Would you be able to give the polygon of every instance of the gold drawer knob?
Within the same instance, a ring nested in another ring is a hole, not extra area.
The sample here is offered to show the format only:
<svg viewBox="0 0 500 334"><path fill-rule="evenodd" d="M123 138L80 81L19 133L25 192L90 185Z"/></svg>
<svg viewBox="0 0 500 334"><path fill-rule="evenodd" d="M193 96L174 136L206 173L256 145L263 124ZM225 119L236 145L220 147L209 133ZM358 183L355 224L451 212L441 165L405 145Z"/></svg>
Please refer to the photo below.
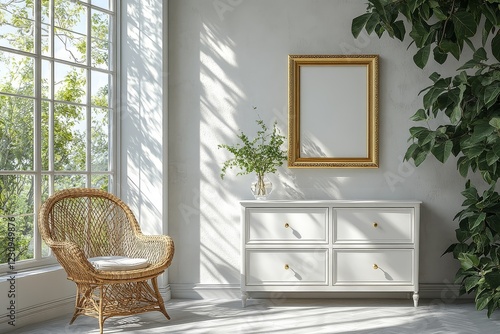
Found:
<svg viewBox="0 0 500 334"><path fill-rule="evenodd" d="M289 269L289 265L287 264L285 264L284 269L287 270Z"/></svg>
<svg viewBox="0 0 500 334"><path fill-rule="evenodd" d="M291 226L287 223L285 223L284 226L285 228L289 228Z"/></svg>
<svg viewBox="0 0 500 334"><path fill-rule="evenodd" d="M374 228L377 228L378 227L378 223L376 222L374 222L373 225Z"/></svg>
<svg viewBox="0 0 500 334"><path fill-rule="evenodd" d="M375 269L375 270L379 268L377 264L373 264L373 269Z"/></svg>

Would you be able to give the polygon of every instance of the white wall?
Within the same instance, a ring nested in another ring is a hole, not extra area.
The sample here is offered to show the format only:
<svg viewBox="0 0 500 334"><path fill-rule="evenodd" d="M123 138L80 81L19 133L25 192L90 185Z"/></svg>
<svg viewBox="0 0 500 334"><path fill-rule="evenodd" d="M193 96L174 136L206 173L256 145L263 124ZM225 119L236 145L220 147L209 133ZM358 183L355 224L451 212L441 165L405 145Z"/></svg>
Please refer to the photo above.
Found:
<svg viewBox="0 0 500 334"><path fill-rule="evenodd" d="M144 234L168 234L167 213L168 200L166 180L167 176L167 119L166 115L167 99L166 83L167 77L166 46L164 42L167 32L167 26L163 24L167 11L167 4L160 0L132 0L122 2L121 7L122 18L120 42L121 46L121 61L119 72L121 85L120 108L120 117L121 133L119 137L121 160L120 196L130 206L141 226ZM166 288L167 281L165 276L159 283L161 288Z"/></svg>
<svg viewBox="0 0 500 334"><path fill-rule="evenodd" d="M121 61L119 73L121 82L120 117L121 132L119 140L121 159L121 195L132 208L142 226L145 233L156 234L163 232L163 214L167 199L164 182L166 167L166 150L165 145L167 133L166 124L166 99L164 95L164 83L166 70L163 64L163 26L162 13L166 8L162 1L153 0L147 1L137 1L122 2Z"/></svg>
<svg viewBox="0 0 500 334"><path fill-rule="evenodd" d="M453 158L444 165L431 157L418 168L402 160L408 145L409 127L416 125L408 119L423 105L418 92L431 83L428 77L434 70L450 76L457 67L457 63L447 63L444 70L432 61L423 72L412 61L415 48L406 49L409 43L363 34L355 41L350 31L352 18L365 13L366 0L169 0L169 9L169 229L176 242L176 255L169 273L174 292L212 286L228 286L236 288L239 284L240 255L239 242L239 200L252 198L248 188L253 176L236 176L232 172L222 181L219 176L221 165L230 155L216 147L220 143L237 143L236 134L240 129L249 134L256 131L254 106L267 123L277 120L282 131L287 134L287 55L292 54L380 54L380 169L288 169L285 165L271 178L277 188L271 197L275 199L411 199L423 201L421 216L421 244L420 279L422 283L446 285L453 280L458 265L450 255L440 256L454 240L454 216L460 209L465 181L458 175Z"/></svg>
<svg viewBox="0 0 500 334"><path fill-rule="evenodd" d="M66 273L61 269L56 270L43 270L43 273L35 271L28 275L19 273L14 275L14 279L9 281L10 276L2 276L0 284L0 317L2 320L0 323L0 333L8 333L25 325L37 322L67 314L69 323L73 310L76 285L72 282L66 279ZM13 301L15 309L9 310ZM8 322L13 321L13 326Z"/></svg>

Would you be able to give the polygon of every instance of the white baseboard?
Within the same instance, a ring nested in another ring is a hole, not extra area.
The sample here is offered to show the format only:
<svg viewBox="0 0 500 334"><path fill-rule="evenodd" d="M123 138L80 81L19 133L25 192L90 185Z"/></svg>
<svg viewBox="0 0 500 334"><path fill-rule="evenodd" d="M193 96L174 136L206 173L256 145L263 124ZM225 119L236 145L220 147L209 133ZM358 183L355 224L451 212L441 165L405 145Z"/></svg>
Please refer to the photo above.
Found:
<svg viewBox="0 0 500 334"><path fill-rule="evenodd" d="M165 302L171 299L172 297L171 289L170 285L165 286L167 287L160 287L159 290L161 295Z"/></svg>
<svg viewBox="0 0 500 334"><path fill-rule="evenodd" d="M240 284L210 284L188 283L170 283L172 298L177 299L241 299ZM421 299L428 299L437 300L446 303L450 303L459 299L474 298L470 296L459 296L459 285L448 283L441 283L437 284L419 284L419 294ZM411 298L412 293L402 292L386 293L388 292L374 293L364 293L358 292L354 293L336 292L326 293L322 292L314 293L292 293L280 294L280 298L286 297L293 298L407 298ZM272 298L277 293L262 293L250 293L253 298Z"/></svg>
<svg viewBox="0 0 500 334"><path fill-rule="evenodd" d="M173 299L239 299L241 296L240 288L240 284L208 284L186 283L171 283L170 286L172 291L171 295Z"/></svg>
<svg viewBox="0 0 500 334"><path fill-rule="evenodd" d="M67 315L69 321L74 310L74 305L75 301L74 296L66 298L52 301L35 305L31 307L22 309L16 310L14 326L7 323L11 320L6 316L1 317L6 320L0 323L0 333L8 333L14 330L27 325L36 323L59 317L63 315Z"/></svg>
<svg viewBox="0 0 500 334"><path fill-rule="evenodd" d="M420 284L420 298L438 300L445 303L451 303L457 300L461 300L474 299L474 295L467 294L460 296L460 285L458 284L447 283L433 284L429 284Z"/></svg>

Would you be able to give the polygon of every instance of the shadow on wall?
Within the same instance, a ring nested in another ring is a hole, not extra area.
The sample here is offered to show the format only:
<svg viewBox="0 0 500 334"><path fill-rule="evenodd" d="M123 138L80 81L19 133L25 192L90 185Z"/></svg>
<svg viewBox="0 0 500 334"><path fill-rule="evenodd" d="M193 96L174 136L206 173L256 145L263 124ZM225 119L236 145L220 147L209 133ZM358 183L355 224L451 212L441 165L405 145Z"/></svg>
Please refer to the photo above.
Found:
<svg viewBox="0 0 500 334"><path fill-rule="evenodd" d="M161 70L163 66L162 17L163 5L160 1L148 5L140 1L132 1L122 8L126 18L122 31L122 52L120 72L122 77L121 101L117 101L120 110L121 138L121 165L123 177L121 195L123 200L131 206L145 234L160 234L164 232L163 223L163 211L164 203L163 190L164 170L163 161L165 144L163 135L164 121L163 85L164 77L168 74Z"/></svg>

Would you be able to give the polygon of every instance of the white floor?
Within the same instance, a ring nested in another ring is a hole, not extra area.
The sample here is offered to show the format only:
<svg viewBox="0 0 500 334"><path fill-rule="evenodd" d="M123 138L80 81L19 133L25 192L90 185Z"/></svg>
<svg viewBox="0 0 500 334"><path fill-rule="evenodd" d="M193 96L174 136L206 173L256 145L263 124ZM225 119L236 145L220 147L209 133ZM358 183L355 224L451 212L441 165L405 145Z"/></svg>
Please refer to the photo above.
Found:
<svg viewBox="0 0 500 334"><path fill-rule="evenodd" d="M325 333L332 334L349 333L372 334L384 333L401 334L413 333L424 334L477 334L500 334L500 310L489 319L484 311L476 311L473 303L469 302L445 303L441 301L421 300L420 307L414 308L410 300L396 300L324 299L306 300L302 299L270 300L259 299L249 300L247 308L242 308L240 300L186 300L174 299L166 303L167 310L172 319L168 322L160 312L152 312L135 316L110 318L104 323L104 333L179 333L196 334L200 333L227 334L247 333L252 334L308 334ZM72 315L68 314L53 320L17 329L12 333L41 334L62 334L99 333L97 319L81 316L71 325L67 325Z"/></svg>

